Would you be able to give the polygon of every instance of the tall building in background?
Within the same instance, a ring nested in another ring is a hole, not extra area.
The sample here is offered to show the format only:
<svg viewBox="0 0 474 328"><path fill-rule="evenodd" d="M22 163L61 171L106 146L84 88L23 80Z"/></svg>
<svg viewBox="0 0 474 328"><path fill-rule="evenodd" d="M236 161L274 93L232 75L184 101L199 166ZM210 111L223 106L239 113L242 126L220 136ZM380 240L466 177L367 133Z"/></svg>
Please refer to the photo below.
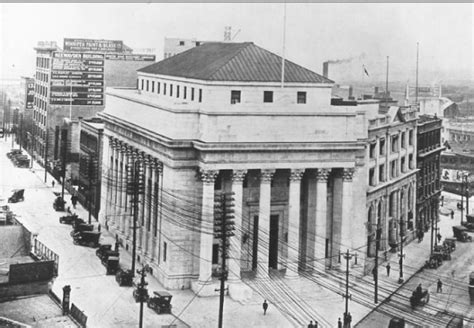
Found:
<svg viewBox="0 0 474 328"><path fill-rule="evenodd" d="M120 40L98 40L65 38L62 50L55 42L39 42L35 49L37 53L35 83L33 145L33 155L42 163L52 170L61 166L63 148L59 141L67 139L67 146L68 162L78 163L79 153L79 144L78 119L93 117L105 107L104 96L105 88L109 86L120 87L131 87L136 86L136 70L155 61L155 55L148 55L136 54ZM78 179L78 172L71 172L73 181Z"/></svg>

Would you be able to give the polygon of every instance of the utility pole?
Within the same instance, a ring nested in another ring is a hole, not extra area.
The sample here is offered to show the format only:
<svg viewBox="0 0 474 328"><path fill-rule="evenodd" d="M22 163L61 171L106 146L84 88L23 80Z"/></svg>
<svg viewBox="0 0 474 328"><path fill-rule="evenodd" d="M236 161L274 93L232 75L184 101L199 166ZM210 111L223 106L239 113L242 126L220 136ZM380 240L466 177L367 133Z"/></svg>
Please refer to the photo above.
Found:
<svg viewBox="0 0 474 328"><path fill-rule="evenodd" d="M45 148L45 153L44 157L45 159L45 164L44 166L45 168L44 183L47 183L47 169L48 163L47 165L48 155L48 147L49 143L48 142L49 136L49 132L47 127L46 128ZM63 198L64 200L64 196L63 194ZM64 186L64 183L63 184Z"/></svg>
<svg viewBox="0 0 474 328"><path fill-rule="evenodd" d="M63 129L61 131L62 151L62 188L61 197L64 202L65 177L66 175L66 167L67 153L67 149L68 131ZM46 183L46 179L45 177L45 181ZM48 143L45 144L48 145ZM45 167L46 169L46 164Z"/></svg>
<svg viewBox="0 0 474 328"><path fill-rule="evenodd" d="M376 237L376 244L375 261L374 282L375 280L374 286L375 290L374 291L374 303L377 304L378 302L378 256L380 247L381 235L382 230L380 226L380 219L377 220Z"/></svg>
<svg viewBox="0 0 474 328"><path fill-rule="evenodd" d="M348 302L351 297L349 293L349 261L354 255L349 252L349 249L347 249L347 252L342 254L344 258L346 261L346 280L345 293L343 296L345 299L345 311L343 316L344 320L343 319L344 324L344 328L350 328L348 305Z"/></svg>
<svg viewBox="0 0 474 328"><path fill-rule="evenodd" d="M127 172L127 185L126 190L127 194L131 196L130 199L132 208L133 226L133 234L132 257L132 265L131 269L133 273L135 273L136 253L136 233L137 227L138 211L139 195L144 194L144 180L143 173L141 167L141 162L136 154L132 153L132 158L133 162L132 166L128 168L129 172Z"/></svg>
<svg viewBox="0 0 474 328"><path fill-rule="evenodd" d="M469 178L468 180L469 174L466 174L465 177L465 186L466 204L466 215L469 215Z"/></svg>
<svg viewBox="0 0 474 328"><path fill-rule="evenodd" d="M415 94L415 105L417 106L417 110L419 111L418 104L418 77L419 59L419 44L417 41L417 48L416 65L416 77Z"/></svg>
<svg viewBox="0 0 474 328"><path fill-rule="evenodd" d="M97 173L96 166L96 161L91 154L90 156L89 154L88 169L88 180L89 184L88 197L88 223L91 224L92 208L92 191L95 186L96 174Z"/></svg>
<svg viewBox="0 0 474 328"><path fill-rule="evenodd" d="M147 298L148 292L146 288L148 284L145 280L146 273L150 270L149 269L148 265L145 265L141 270L137 270L137 273L141 275L140 283L137 286L137 292L139 296L140 307L139 318L139 328L143 328L143 305Z"/></svg>
<svg viewBox="0 0 474 328"><path fill-rule="evenodd" d="M461 226L463 222L463 213L464 201L463 203L464 197L464 188L465 190L464 183L464 176L462 172L461 179Z"/></svg>
<svg viewBox="0 0 474 328"><path fill-rule="evenodd" d="M226 192L228 193L223 193L217 196L214 215L215 219L214 224L214 237L221 240L221 257L222 265L220 279L220 295L219 310L218 327L223 328L223 313L225 290L225 282L228 276L228 271L226 265L226 261L228 257L228 250L230 243L228 238L234 236L233 230L235 230L234 223L234 201L232 192Z"/></svg>
<svg viewBox="0 0 474 328"><path fill-rule="evenodd" d="M398 282L401 283L405 282L404 281L403 274L403 259L405 256L405 254L403 254L403 246L405 234L405 223L403 219L401 217L400 222L400 245L399 264L399 278Z"/></svg>

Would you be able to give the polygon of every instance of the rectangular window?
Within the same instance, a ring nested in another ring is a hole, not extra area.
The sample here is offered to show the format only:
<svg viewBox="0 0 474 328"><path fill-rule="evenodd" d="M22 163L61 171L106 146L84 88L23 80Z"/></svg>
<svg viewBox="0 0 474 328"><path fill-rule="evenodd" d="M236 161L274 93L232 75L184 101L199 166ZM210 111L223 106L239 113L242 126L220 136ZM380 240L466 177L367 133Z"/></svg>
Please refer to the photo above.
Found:
<svg viewBox="0 0 474 328"><path fill-rule="evenodd" d="M374 168L370 168L369 171L369 185L371 186L375 186L375 170Z"/></svg>
<svg viewBox="0 0 474 328"><path fill-rule="evenodd" d="M198 102L202 102L202 89L199 89L199 97Z"/></svg>
<svg viewBox="0 0 474 328"><path fill-rule="evenodd" d="M178 84L176 87L176 97L179 98L180 91L180 87Z"/></svg>
<svg viewBox="0 0 474 328"><path fill-rule="evenodd" d="M231 104L241 103L241 91L239 90L232 90L231 93Z"/></svg>
<svg viewBox="0 0 474 328"><path fill-rule="evenodd" d="M402 173L406 171L405 167L406 161L405 157L404 155L401 159L401 171Z"/></svg>
<svg viewBox="0 0 474 328"><path fill-rule="evenodd" d="M167 242L164 242L163 245L163 261L166 262L167 256Z"/></svg>
<svg viewBox="0 0 474 328"><path fill-rule="evenodd" d="M376 143L371 143L369 147L370 147L369 150L369 155L370 159L374 159L375 157L376 147Z"/></svg>
<svg viewBox="0 0 474 328"><path fill-rule="evenodd" d="M186 99L187 97L187 88L188 87L184 86L183 91L183 99Z"/></svg>
<svg viewBox="0 0 474 328"><path fill-rule="evenodd" d="M408 140L409 138L408 142L411 147L413 144L413 130L409 130L409 136Z"/></svg>
<svg viewBox="0 0 474 328"><path fill-rule="evenodd" d="M152 81L152 85L151 92L154 92L155 90L155 81Z"/></svg>
<svg viewBox="0 0 474 328"><path fill-rule="evenodd" d="M414 167L413 158L413 154L409 154L409 164L408 162L409 166L409 169L413 169Z"/></svg>
<svg viewBox="0 0 474 328"><path fill-rule="evenodd" d="M173 84L170 84L170 97L174 96L173 95Z"/></svg>
<svg viewBox="0 0 474 328"><path fill-rule="evenodd" d="M273 92L271 91L264 91L264 95L263 102L266 103L272 103L273 101Z"/></svg>
<svg viewBox="0 0 474 328"><path fill-rule="evenodd" d="M385 153L385 139L383 138L381 138L379 142L379 153L380 155L384 155Z"/></svg>
<svg viewBox="0 0 474 328"><path fill-rule="evenodd" d="M297 92L297 103L300 104L306 104L306 92Z"/></svg>
<svg viewBox="0 0 474 328"><path fill-rule="evenodd" d="M191 88L191 101L194 101L194 88Z"/></svg>
<svg viewBox="0 0 474 328"><path fill-rule="evenodd" d="M396 160L392 160L394 161L391 161L390 166L391 164L390 172L390 176L391 178L395 178L396 176Z"/></svg>
<svg viewBox="0 0 474 328"><path fill-rule="evenodd" d="M146 90L148 93L149 89L149 80L147 80L146 83Z"/></svg>
<svg viewBox="0 0 474 328"><path fill-rule="evenodd" d="M142 78L141 83L141 90L144 90L144 81Z"/></svg>
<svg viewBox="0 0 474 328"><path fill-rule="evenodd" d="M398 149L398 144L399 140L398 135L393 135L391 138L391 152L393 153L397 152L399 148Z"/></svg>
<svg viewBox="0 0 474 328"><path fill-rule="evenodd" d="M405 134L407 133L403 132L401 134L401 148L404 149L406 148L405 139Z"/></svg>
<svg viewBox="0 0 474 328"><path fill-rule="evenodd" d="M379 165L379 182L385 182L385 166L386 165L383 164Z"/></svg>
<svg viewBox="0 0 474 328"><path fill-rule="evenodd" d="M166 95L167 91L167 85L165 82L163 87L164 89L163 90L163 94Z"/></svg>

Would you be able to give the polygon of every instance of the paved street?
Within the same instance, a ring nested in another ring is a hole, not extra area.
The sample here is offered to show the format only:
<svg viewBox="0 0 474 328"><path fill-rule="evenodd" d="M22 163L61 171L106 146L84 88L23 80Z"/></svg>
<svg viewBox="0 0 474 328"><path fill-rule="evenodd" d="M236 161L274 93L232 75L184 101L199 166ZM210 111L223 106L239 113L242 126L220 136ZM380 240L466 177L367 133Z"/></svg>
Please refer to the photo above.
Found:
<svg viewBox="0 0 474 328"><path fill-rule="evenodd" d="M65 212L55 212L52 206L55 197L53 192L61 192L61 186L57 182L53 190L51 186L52 177L48 175L47 184L44 183L44 169L35 163L33 169L16 168L5 155L11 149L11 139L0 141L1 197L5 202L13 188L25 188L25 201L10 205L18 220L32 231L38 233L38 239L59 255L59 274L54 283L53 290L57 295L62 296L62 287L68 284L72 286L71 301L87 314L89 327L138 327L139 304L134 303L132 295L133 287L119 287L114 276L105 276L105 269L95 254L95 249L74 245L70 236L71 226L60 224L58 220ZM217 327L219 297L207 298L196 298L190 290L176 291L172 290L173 314L178 315L184 322L193 327ZM245 318L246 324L256 327L270 326L275 327L288 327L292 325L271 303L268 314L264 317L260 306L264 300L256 294L247 304L236 303L226 296L225 303L224 323L226 327L242 327L242 321L234 318ZM179 324L180 320L173 316L157 314L145 306L144 318L144 327L153 327L172 323ZM165 289L151 276L147 277L149 292ZM120 261L122 266L129 267L131 262L130 254L121 249ZM101 243L114 243L114 238L102 229ZM82 218L87 219L87 212L78 205L76 211ZM70 207L70 196L66 191L65 199ZM187 327L184 323L180 327Z"/></svg>

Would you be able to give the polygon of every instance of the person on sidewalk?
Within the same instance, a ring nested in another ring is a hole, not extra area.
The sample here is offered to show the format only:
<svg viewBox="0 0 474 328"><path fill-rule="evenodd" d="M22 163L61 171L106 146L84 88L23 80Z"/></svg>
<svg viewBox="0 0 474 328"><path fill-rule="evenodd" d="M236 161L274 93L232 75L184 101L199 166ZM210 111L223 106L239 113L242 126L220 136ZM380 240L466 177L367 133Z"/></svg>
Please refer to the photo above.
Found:
<svg viewBox="0 0 474 328"><path fill-rule="evenodd" d="M350 311L347 316L347 327L349 328L351 327L352 317Z"/></svg>
<svg viewBox="0 0 474 328"><path fill-rule="evenodd" d="M319 322L315 321L313 327L314 328L318 328L318 323Z"/></svg>
<svg viewBox="0 0 474 328"><path fill-rule="evenodd" d="M438 232L437 235L438 242L439 244L442 238L441 234Z"/></svg>
<svg viewBox="0 0 474 328"><path fill-rule="evenodd" d="M268 304L266 300L264 300L263 305L262 303L264 314L265 316L268 308Z"/></svg>
<svg viewBox="0 0 474 328"><path fill-rule="evenodd" d="M77 201L77 197L76 195L72 195L71 198L71 202L73 206L74 209L76 209Z"/></svg>
<svg viewBox="0 0 474 328"><path fill-rule="evenodd" d="M54 178L51 182L52 186L53 189L55 186L55 181Z"/></svg>
<svg viewBox="0 0 474 328"><path fill-rule="evenodd" d="M313 320L312 322L311 320L307 327L308 328L314 328L313 324Z"/></svg>
<svg viewBox="0 0 474 328"><path fill-rule="evenodd" d="M338 326L336 327L341 328L342 328L342 325L341 318L338 318Z"/></svg>
<svg viewBox="0 0 474 328"><path fill-rule="evenodd" d="M451 219L454 219L454 212L455 211L451 210Z"/></svg>
<svg viewBox="0 0 474 328"><path fill-rule="evenodd" d="M438 280L437 285L437 293L442 293L442 282L439 278Z"/></svg>
<svg viewBox="0 0 474 328"><path fill-rule="evenodd" d="M387 277L388 276L389 278L391 267L390 262L388 262L386 266Z"/></svg>

